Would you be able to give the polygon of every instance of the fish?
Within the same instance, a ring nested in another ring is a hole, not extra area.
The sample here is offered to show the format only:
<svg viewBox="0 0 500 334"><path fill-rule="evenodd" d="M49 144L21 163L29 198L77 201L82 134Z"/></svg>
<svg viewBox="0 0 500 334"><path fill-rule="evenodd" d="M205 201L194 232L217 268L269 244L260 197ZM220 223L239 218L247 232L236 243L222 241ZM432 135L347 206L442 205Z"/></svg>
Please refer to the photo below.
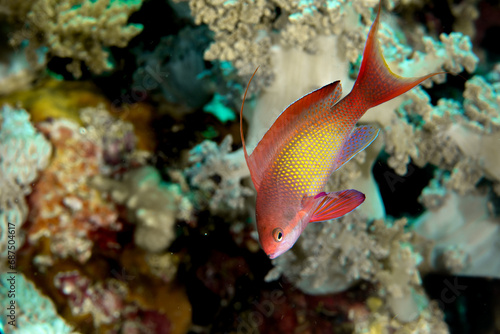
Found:
<svg viewBox="0 0 500 334"><path fill-rule="evenodd" d="M420 77L408 78L399 76L391 71L384 58L377 37L380 21L381 4L379 4L377 15L369 31L358 76L352 90L341 100L342 90L340 81L335 81L309 93L291 104L280 114L249 156L243 134L242 117L244 104L249 86L258 69L254 72L247 85L240 110L240 132L245 159L256 191L256 222L260 245L271 260L288 251L293 246L308 224L339 218L351 212L364 202L366 196L357 190L351 189L325 193L324 188L332 173L338 170L358 153L370 145L377 137L380 129L371 125L356 126L357 122L367 110L390 100L406 92L437 73L433 73Z"/></svg>

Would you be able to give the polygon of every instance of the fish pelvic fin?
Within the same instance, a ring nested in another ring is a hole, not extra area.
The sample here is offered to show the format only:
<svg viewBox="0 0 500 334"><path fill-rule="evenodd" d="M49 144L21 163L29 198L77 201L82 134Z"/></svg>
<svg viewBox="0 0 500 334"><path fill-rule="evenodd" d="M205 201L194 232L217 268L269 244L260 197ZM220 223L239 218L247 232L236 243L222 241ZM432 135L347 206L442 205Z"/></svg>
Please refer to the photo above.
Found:
<svg viewBox="0 0 500 334"><path fill-rule="evenodd" d="M259 68L260 67L257 67L249 80L245 90L240 111L240 133L245 159L251 175L252 180L257 191L258 189L258 184L255 173L255 166L253 166L253 161L250 160L247 152L246 145L243 133L243 110L246 97L248 90L248 89L253 78L257 72Z"/></svg>
<svg viewBox="0 0 500 334"><path fill-rule="evenodd" d="M311 223L323 221L332 219L339 218L356 209L359 205L363 203L365 199L365 195L357 190L350 189L341 191L327 193L323 192L315 196L314 199L319 202L309 221Z"/></svg>
<svg viewBox="0 0 500 334"><path fill-rule="evenodd" d="M405 78L393 73L388 66L383 56L382 51L377 36L380 24L380 20L381 4L379 4L378 12L369 32L364 50L361 67L357 78L352 90L346 98L351 100L351 102L358 105L363 112L366 110L388 101L408 91L430 77L445 72L433 73L420 77Z"/></svg>

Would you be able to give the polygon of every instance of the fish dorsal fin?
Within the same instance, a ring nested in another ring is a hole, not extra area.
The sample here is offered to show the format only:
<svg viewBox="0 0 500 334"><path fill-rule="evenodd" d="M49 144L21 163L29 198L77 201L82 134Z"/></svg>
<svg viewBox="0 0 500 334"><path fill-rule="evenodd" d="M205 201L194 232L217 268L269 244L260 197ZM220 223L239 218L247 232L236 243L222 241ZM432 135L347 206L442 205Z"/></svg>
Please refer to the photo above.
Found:
<svg viewBox="0 0 500 334"><path fill-rule="evenodd" d="M378 137L379 129L373 126L366 125L364 126L360 126L355 128L351 134L349 138L343 146L340 154L336 162L336 166L335 170L338 170L343 165L351 159L358 153L362 151L367 147Z"/></svg>
<svg viewBox="0 0 500 334"><path fill-rule="evenodd" d="M340 99L342 92L340 81L335 81L304 96L287 107L278 117L270 128L265 134L247 160L248 165L252 175L252 179L257 190L263 177L264 173L271 163L274 157L285 141L290 139L291 132L298 128L304 117L309 117L307 111L311 111L314 114L325 112L329 112L336 102Z"/></svg>
<svg viewBox="0 0 500 334"><path fill-rule="evenodd" d="M255 171L254 173L255 168L251 164L251 162L246 149L246 145L243 133L243 113L244 105L249 86L253 78L257 72L259 68L258 66L252 75L248 83L244 94L240 111L240 132L244 154L245 159L249 168L252 180L257 191L258 189L258 185L256 181Z"/></svg>
<svg viewBox="0 0 500 334"><path fill-rule="evenodd" d="M365 194L358 191L350 189L336 192L327 193L323 192L315 196L314 199L319 202L309 221L311 223L323 221L338 218L352 211L365 201Z"/></svg>

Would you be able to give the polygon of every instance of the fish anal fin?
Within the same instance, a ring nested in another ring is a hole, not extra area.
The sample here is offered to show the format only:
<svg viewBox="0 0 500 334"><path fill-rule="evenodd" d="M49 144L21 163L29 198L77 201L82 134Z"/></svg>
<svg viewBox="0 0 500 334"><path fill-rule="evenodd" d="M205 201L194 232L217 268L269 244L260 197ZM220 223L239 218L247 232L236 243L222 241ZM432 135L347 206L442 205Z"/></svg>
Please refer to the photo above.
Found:
<svg viewBox="0 0 500 334"><path fill-rule="evenodd" d="M253 151L247 159L247 162L250 169L254 186L258 188L265 172L270 165L277 151L293 136L293 132L300 128L303 122L307 122L307 117L315 116L319 113L330 113L331 109L340 98L342 94L342 90L340 81L335 81L320 88L302 97L287 107L278 117L270 128L259 142Z"/></svg>
<svg viewBox="0 0 500 334"><path fill-rule="evenodd" d="M374 126L365 125L363 126L359 126L354 129L346 143L343 145L342 150L337 160L336 165L336 171L344 164L354 157L358 153L363 150L367 147L375 140L379 133L379 129Z"/></svg>
<svg viewBox="0 0 500 334"><path fill-rule="evenodd" d="M352 211L365 201L365 194L352 189L336 192L324 193L324 195L316 199L319 203L312 215L312 216L309 222L311 223L323 221L338 218Z"/></svg>

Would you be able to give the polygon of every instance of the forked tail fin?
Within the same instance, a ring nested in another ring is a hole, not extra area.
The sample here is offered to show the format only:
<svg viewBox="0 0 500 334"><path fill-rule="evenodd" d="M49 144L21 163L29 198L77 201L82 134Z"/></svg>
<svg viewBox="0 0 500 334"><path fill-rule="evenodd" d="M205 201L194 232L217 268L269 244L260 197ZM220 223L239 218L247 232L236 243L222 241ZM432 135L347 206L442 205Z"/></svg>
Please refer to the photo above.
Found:
<svg viewBox="0 0 500 334"><path fill-rule="evenodd" d="M359 73L353 88L346 99L352 100L350 102L356 104L363 112L368 109L390 100L406 92L419 84L423 81L439 73L433 73L422 77L404 78L392 72L385 61L377 38L377 34L380 24L381 3L379 5L377 16L371 27L364 50L362 62Z"/></svg>

